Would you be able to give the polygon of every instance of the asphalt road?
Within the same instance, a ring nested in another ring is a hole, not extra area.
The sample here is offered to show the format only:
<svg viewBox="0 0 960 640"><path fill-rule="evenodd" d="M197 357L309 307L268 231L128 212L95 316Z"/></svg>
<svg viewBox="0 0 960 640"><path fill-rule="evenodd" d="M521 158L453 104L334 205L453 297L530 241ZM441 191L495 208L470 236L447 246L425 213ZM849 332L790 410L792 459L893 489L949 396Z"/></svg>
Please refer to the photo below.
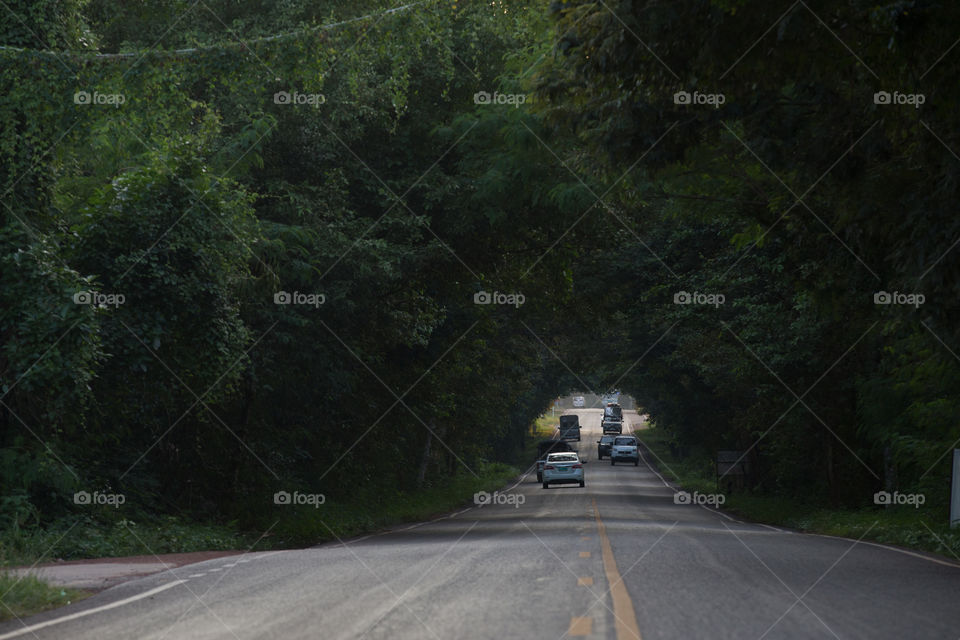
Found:
<svg viewBox="0 0 960 640"><path fill-rule="evenodd" d="M587 459L585 489L572 485L542 489L532 474L504 493L522 497L523 504L484 505L430 522L374 536L302 550L248 554L194 564L124 584L57 611L0 626L0 638L99 640L119 638L186 639L484 638L561 640L566 637L667 639L718 638L954 638L960 637L960 566L935 557L857 541L801 534L737 521L705 507L674 503L674 492L650 467L596 461L600 411L579 411L586 428L580 450ZM625 412L626 423L640 422L635 413Z"/></svg>

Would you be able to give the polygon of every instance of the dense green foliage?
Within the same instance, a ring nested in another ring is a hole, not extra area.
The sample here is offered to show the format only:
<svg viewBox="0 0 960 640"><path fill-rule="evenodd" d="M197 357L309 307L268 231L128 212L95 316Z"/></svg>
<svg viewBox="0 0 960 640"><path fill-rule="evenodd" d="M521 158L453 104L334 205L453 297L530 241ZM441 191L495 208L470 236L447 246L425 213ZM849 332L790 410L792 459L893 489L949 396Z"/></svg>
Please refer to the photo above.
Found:
<svg viewBox="0 0 960 640"><path fill-rule="evenodd" d="M609 254L581 262L576 283L622 282L610 291L606 311L629 340L617 365L625 368L650 349L625 382L663 428L674 434L678 451L748 450L763 490L858 506L870 504L875 490L923 491L945 518L950 452L960 435L957 413L959 255L957 251L957 86L949 80L960 64L954 50L957 7L925 3L686 1L677 2L554 3L560 53L542 66L536 87L540 112L558 131L573 132L588 150L581 166L612 183L637 161L639 165L619 182L618 217ZM680 292L724 295L723 304L673 304L673 295ZM924 304L874 304L879 292L924 295Z"/></svg>
<svg viewBox="0 0 960 640"><path fill-rule="evenodd" d="M527 183L556 184L557 171L540 165L528 134L539 126L533 116L511 106L475 104L474 92L501 89L497 79L547 28L542 16L505 4L457 9L446 2L383 15L375 6L292 4L279 13L248 4L239 16L235 3L215 3L199 16L179 2L128 5L118 12L94 1L83 7L55 5L95 39L101 55L89 54L54 20L49 44L10 37L2 65L3 284L2 295L3 403L0 407L4 527L19 530L55 522L62 530L92 507L72 504L74 491L124 494L124 506L94 509L106 521L159 513L233 520L243 527L265 529L288 513L272 499L276 491L323 493L332 506L366 498L370 511L390 512L368 496L395 496L460 475L483 475L484 459L514 460L523 449L527 426L563 384L545 349L520 325L551 317L569 294L569 279L547 269L524 283L524 306L475 305L474 294L482 290L512 292L538 243L548 242L561 211L557 196ZM87 291L106 297L103 304L75 304L74 293ZM309 304L276 304L282 292L309 297ZM175 15L184 21L154 46ZM232 16L229 30L211 16ZM353 13L371 16L342 24Z"/></svg>
<svg viewBox="0 0 960 640"><path fill-rule="evenodd" d="M942 517L942 505L926 504L919 507L908 505L879 509L874 505L836 507L802 495L792 496L757 491L725 493L724 509L744 519L808 532L866 540L918 549L955 557L960 553L960 533ZM681 485L688 492L698 491L703 494L713 494L716 490L715 466L710 455L702 450L679 456L672 444L672 435L660 428L643 430L640 437L646 449L646 458L658 465L665 476Z"/></svg>
<svg viewBox="0 0 960 640"><path fill-rule="evenodd" d="M88 2L12 2L0 31L0 514L6 531L27 531L95 516L113 524L134 515L213 519L263 531L285 515L273 492L323 493L334 504L375 504L416 491L521 455L530 424L554 396L573 388L621 388L635 395L681 450L742 449L755 464L758 490L863 506L879 488L925 491L936 505L945 502L949 447L957 438L957 289L956 216L956 87L945 80L960 62L949 50L954 9L849 2L842 7L745 1L422 3L386 14L378 3ZM74 504L75 491L125 495L123 508ZM880 290L925 294L921 307L873 304ZM676 104L680 90L723 93L723 105ZM924 105L874 104L873 93L924 93ZM473 303L480 291L523 294L524 305ZM719 306L673 303L680 291L724 295ZM99 304L75 304L77 292L89 292Z"/></svg>

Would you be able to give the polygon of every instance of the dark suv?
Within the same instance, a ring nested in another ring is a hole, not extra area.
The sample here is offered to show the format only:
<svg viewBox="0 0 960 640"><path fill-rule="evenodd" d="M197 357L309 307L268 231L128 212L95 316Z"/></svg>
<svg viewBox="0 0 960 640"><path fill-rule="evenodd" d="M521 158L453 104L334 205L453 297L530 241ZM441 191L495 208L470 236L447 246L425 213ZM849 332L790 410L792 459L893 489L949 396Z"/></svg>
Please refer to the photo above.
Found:
<svg viewBox="0 0 960 640"><path fill-rule="evenodd" d="M616 436L612 435L604 435L596 442L598 443L597 452L598 459L602 460L605 455L610 456L611 448Z"/></svg>
<svg viewBox="0 0 960 640"><path fill-rule="evenodd" d="M581 440L579 419L577 415L561 415L559 419L559 426L558 428L560 439L565 440L574 440L579 441Z"/></svg>
<svg viewBox="0 0 960 640"><path fill-rule="evenodd" d="M604 418L602 422L602 430L603 434L613 433L618 434L622 433L622 421L615 421L611 419Z"/></svg>

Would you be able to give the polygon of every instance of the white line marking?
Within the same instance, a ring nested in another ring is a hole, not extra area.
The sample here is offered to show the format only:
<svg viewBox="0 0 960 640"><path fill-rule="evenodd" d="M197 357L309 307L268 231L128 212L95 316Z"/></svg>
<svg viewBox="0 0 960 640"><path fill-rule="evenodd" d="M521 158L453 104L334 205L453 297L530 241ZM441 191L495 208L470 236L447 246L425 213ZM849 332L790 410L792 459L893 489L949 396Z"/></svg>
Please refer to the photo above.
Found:
<svg viewBox="0 0 960 640"><path fill-rule="evenodd" d="M871 546L907 555L941 565L953 568L960 568L960 564L944 560L933 558L923 554L880 543L864 540L860 540L858 544ZM796 535L807 535L846 541L855 541L851 538L808 532L795 532L789 531L786 533L792 533Z"/></svg>
<svg viewBox="0 0 960 640"><path fill-rule="evenodd" d="M19 636L28 633L32 633L38 630L64 622L77 619L122 606L129 603L149 597L185 582L184 580L177 580L147 591L143 593L91 609L86 610L19 629L0 636L0 640L5 640Z"/></svg>
<svg viewBox="0 0 960 640"><path fill-rule="evenodd" d="M751 522L745 522L738 520L723 512L705 505L700 504L699 506L704 509L713 514L721 516L729 521L739 524L746 525L756 525L782 533L789 533L788 531L764 524ZM664 478L652 465L638 448L639 455L648 469L654 473L666 487L676 492L678 489ZM630 434L640 440L639 436L632 429Z"/></svg>
<svg viewBox="0 0 960 640"><path fill-rule="evenodd" d="M780 533L798 535L808 535L846 541L856 541L851 538L811 532L794 531L756 522L746 522L735 519L722 512L700 505L704 509L728 519L739 524L758 526L773 530ZM871 546L903 554L937 564L954 568L960 568L960 564L927 556L923 554L880 543L860 539L859 544ZM644 459L645 464L653 471L668 488L674 489L651 464Z"/></svg>

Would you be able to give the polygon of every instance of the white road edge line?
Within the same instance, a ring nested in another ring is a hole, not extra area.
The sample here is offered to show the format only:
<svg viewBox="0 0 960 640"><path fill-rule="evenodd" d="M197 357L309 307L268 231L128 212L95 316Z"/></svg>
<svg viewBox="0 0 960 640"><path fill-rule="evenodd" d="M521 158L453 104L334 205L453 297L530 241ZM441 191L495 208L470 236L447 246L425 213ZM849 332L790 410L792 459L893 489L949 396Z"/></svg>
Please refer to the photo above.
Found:
<svg viewBox="0 0 960 640"><path fill-rule="evenodd" d="M702 505L698 505L711 512L720 515L736 523L741 524L760 526L782 533L797 535L807 535L854 542L852 538L809 532L795 531L779 528L761 523L739 521L722 512ZM933 563L954 568L960 568L960 564L927 556L923 554L880 543L860 539L859 544L867 545L906 555ZM650 463L644 458L644 462L668 488L674 489ZM637 434L632 431L633 436Z"/></svg>
<svg viewBox="0 0 960 640"><path fill-rule="evenodd" d="M765 524L761 523L749 523L740 521L725 513L716 509L711 508L701 504L698 506L716 515L718 515L730 521L738 524L753 525L764 527L780 533L788 533L788 531ZM641 451L640 456L643 460L645 465L654 473L667 488L677 492L676 487L668 482L646 459ZM635 430L631 428L631 434L639 440L641 439Z"/></svg>
<svg viewBox="0 0 960 640"><path fill-rule="evenodd" d="M119 607L151 596L178 585L186 582L186 580L176 580L147 591L140 594L97 607L22 628L5 634L0 636L0 640L5 640L19 636L28 633L32 633L38 630L64 622L81 618L97 613Z"/></svg>
<svg viewBox="0 0 960 640"><path fill-rule="evenodd" d="M872 546L887 550L896 552L941 565L957 569L960 569L960 564L953 562L930 557L923 554L880 543L864 540L860 540L857 544ZM788 532L791 533L798 533L801 535L809 535L837 540L850 541L855 541L854 539L840 536L836 536L825 534L802 532Z"/></svg>

